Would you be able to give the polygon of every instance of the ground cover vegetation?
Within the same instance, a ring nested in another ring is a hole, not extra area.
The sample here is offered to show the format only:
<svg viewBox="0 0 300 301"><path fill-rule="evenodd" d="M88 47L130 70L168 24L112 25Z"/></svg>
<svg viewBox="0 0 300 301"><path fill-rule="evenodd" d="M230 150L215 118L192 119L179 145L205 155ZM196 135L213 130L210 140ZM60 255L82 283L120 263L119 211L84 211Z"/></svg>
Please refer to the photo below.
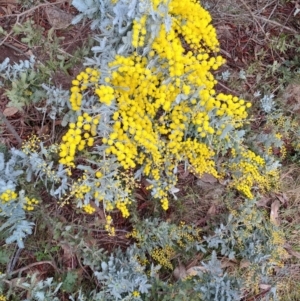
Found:
<svg viewBox="0 0 300 301"><path fill-rule="evenodd" d="M84 0L39 2L26 0L5 2L0 12L0 87L1 91L0 192L0 300L225 300L299 300L299 155L299 107L300 77L299 44L300 38L299 5L289 1L242 1L150 0Z"/></svg>

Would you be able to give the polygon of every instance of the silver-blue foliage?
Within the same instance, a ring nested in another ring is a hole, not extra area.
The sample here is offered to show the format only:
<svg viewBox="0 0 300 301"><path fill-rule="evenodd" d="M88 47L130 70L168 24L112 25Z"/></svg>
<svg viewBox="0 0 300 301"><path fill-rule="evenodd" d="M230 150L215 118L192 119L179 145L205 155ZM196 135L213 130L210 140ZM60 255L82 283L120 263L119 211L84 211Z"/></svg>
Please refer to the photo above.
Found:
<svg viewBox="0 0 300 301"><path fill-rule="evenodd" d="M105 300L130 300L134 291L142 293L147 293L151 286L149 282L148 278L144 271L145 267L142 266L138 261L136 257L136 251L134 246L128 248L124 254L119 248L114 255L112 254L107 262L103 261L101 264L101 271L99 272L95 271L95 275L99 281L103 286L103 291L99 293L99 297L105 295L107 299Z"/></svg>

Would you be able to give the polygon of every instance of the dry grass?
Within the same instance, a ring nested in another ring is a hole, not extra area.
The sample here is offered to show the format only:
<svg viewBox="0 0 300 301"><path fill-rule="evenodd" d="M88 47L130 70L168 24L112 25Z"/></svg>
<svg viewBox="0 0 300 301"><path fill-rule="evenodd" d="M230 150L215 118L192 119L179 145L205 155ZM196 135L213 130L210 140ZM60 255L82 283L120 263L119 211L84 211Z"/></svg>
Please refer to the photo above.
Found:
<svg viewBox="0 0 300 301"><path fill-rule="evenodd" d="M279 295L283 301L296 301L300 300L300 166L296 165L290 165L283 168L282 175L280 180L281 184L281 189L287 202L281 209L280 215L281 225L284 231L286 239L286 248L290 256L290 257L286 263L283 271L277 275L278 279L278 289Z"/></svg>
<svg viewBox="0 0 300 301"><path fill-rule="evenodd" d="M287 200L286 208L282 208L281 212L282 226L284 229L287 236L287 242L292 245L294 251L300 251L300 196L300 166L292 165L284 168L281 179L281 189L286 196Z"/></svg>

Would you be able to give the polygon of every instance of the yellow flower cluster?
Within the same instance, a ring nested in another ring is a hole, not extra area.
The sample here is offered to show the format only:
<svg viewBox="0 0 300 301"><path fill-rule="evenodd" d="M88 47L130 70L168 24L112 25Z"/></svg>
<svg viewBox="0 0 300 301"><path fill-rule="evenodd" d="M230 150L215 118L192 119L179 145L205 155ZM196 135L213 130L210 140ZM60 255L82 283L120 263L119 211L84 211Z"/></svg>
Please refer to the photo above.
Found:
<svg viewBox="0 0 300 301"><path fill-rule="evenodd" d="M209 57L208 53L200 54L195 55L192 51L186 52L179 37L180 36L174 21L174 25L168 33L163 24L158 36L154 41L152 46L153 50L148 54L151 56L157 54L162 59L167 61L166 67L169 71L171 77L175 76L179 77L185 75L188 82L185 83L185 89L182 91L186 94L189 94L190 84L197 84L199 88L202 82L206 83L205 88L211 90L215 82L212 75L209 72L210 69L217 70L225 61L221 56L213 57Z"/></svg>
<svg viewBox="0 0 300 301"><path fill-rule="evenodd" d="M167 209L168 211L169 206L169 202L167 197L163 197L160 201L161 203L162 209L166 211Z"/></svg>
<svg viewBox="0 0 300 301"><path fill-rule="evenodd" d="M0 301L7 301L7 300L6 296L1 294L0 297Z"/></svg>
<svg viewBox="0 0 300 301"><path fill-rule="evenodd" d="M89 214L93 214L94 213L96 209L92 206L89 204L85 205L82 206L82 207L85 212Z"/></svg>
<svg viewBox="0 0 300 301"><path fill-rule="evenodd" d="M132 294L132 296L136 298L140 296L140 293L137 291L133 291Z"/></svg>
<svg viewBox="0 0 300 301"><path fill-rule="evenodd" d="M247 117L247 110L252 104L231 95L217 94L214 88L217 82L212 74L226 61L220 56L216 56L213 52L219 51L219 44L214 27L210 24L212 16L195 0L151 0L152 8L161 14L161 6L168 6L172 21L168 30L163 23L158 30L158 35L151 40L145 25L150 22L146 14L133 21L133 31L132 44L135 49L144 45L147 38L150 42L146 55L141 55L137 52L127 56L117 55L108 65L111 73L103 80L99 71L89 68L79 74L73 82L71 101L73 110L80 110L83 91L90 87L99 98L100 103L109 106L114 102L116 110L112 116L112 132L103 134L102 142L106 147L105 154L115 156L125 171L141 167L143 174L155 182L152 186L153 196L159 199L164 210L169 208L168 193L176 185L177 179L174 171L179 162L185 161L193 172L200 177L204 172L220 178L216 168L213 148L215 141L219 140L228 125L235 129L241 127ZM84 148L86 139L90 139L87 144L92 147L94 141L92 137L98 132L93 128L92 120L83 122L84 116L79 116L77 122L69 126L60 148L60 163L75 167L74 158L76 151ZM234 176L234 186L248 197L252 197L251 190L254 183L264 181L257 166L263 166L259 159L247 153L239 163L233 163L229 166L235 172L243 171L242 181L238 176ZM95 192L95 199L103 201L107 211L118 208L124 218L129 216L127 200L106 201L101 193ZM225 135L222 139L231 139Z"/></svg>
<svg viewBox="0 0 300 301"><path fill-rule="evenodd" d="M106 217L106 221L105 230L108 231L109 235L111 236L115 236L115 229L112 225L113 221L111 216L109 215L107 216Z"/></svg>
<svg viewBox="0 0 300 301"><path fill-rule="evenodd" d="M191 118L190 113L195 112L196 102L188 102L186 101L179 105L175 105L173 110L170 110L171 103L170 99L174 101L179 92L171 85L168 86L158 85L160 79L148 69L146 67L148 61L144 58L140 58L133 55L129 57L116 56L116 60L110 64L111 67L116 66L122 66L118 68L119 73L115 71L112 75L112 82L114 86L122 87L117 90L117 99L119 110L112 116L115 123L113 126L113 131L108 138L103 138L103 143L108 145L106 152L108 154L114 154L125 169L133 168L138 164L145 164L144 172L145 176L151 174L155 180L160 180L159 170L162 164L166 162L166 157L171 154L178 159L182 159L183 156L191 158L195 156L190 151L192 143L196 150L200 145L198 153L204 158L199 158L197 167L199 173L210 172L216 173L213 167L212 161L207 165L205 160L214 154L204 144L188 141L183 142L186 126ZM214 131L208 122L209 118L207 112L203 113L198 112L193 121L199 125L204 123L204 130L213 135ZM162 116L157 121L155 118L161 109L167 110L166 114ZM168 208L167 203L164 199L163 203L165 208ZM124 85L129 86L129 90L123 89ZM169 166L170 173L175 166ZM163 141L162 137L169 138ZM145 87L151 87L150 91ZM148 101L151 96L152 101ZM172 90L176 92L171 93Z"/></svg>
<svg viewBox="0 0 300 301"><path fill-rule="evenodd" d="M96 117L92 118L89 114L85 113L77 117L77 123L69 123L69 128L66 134L62 138L62 142L60 145L60 150L59 154L60 158L59 163L64 164L71 167L75 167L74 161L75 155L77 150L82 151L86 145L91 148L94 144L94 138L97 134L96 128L100 118Z"/></svg>
<svg viewBox="0 0 300 301"><path fill-rule="evenodd" d="M14 200L18 197L17 193L9 189L7 189L7 190L3 192L0 196L0 201L1 199L2 203L6 203L10 201Z"/></svg>
<svg viewBox="0 0 300 301"><path fill-rule="evenodd" d="M84 199L85 194L91 191L91 187L82 183L81 179L80 179L72 185L71 191L71 195L75 197L76 199L80 200Z"/></svg>
<svg viewBox="0 0 300 301"><path fill-rule="evenodd" d="M32 159L37 153L39 156L39 152L41 140L39 137L34 134L33 134L25 140L22 144L22 151ZM45 160L39 160L37 166L38 169L46 176L52 181L57 183L61 179L57 176L57 172L54 170L52 168ZM57 154L59 147L57 144L53 143L51 146L47 147L47 151L48 155L55 154Z"/></svg>
<svg viewBox="0 0 300 301"><path fill-rule="evenodd" d="M101 171L97 171L95 174L96 178L100 179L101 177L102 179L103 175Z"/></svg>
<svg viewBox="0 0 300 301"><path fill-rule="evenodd" d="M87 67L84 71L77 75L76 79L73 80L72 83L70 101L73 110L76 111L80 109L83 96L83 94L82 96L83 91L87 90L90 83L94 84L98 83L100 75L100 73L98 70Z"/></svg>
<svg viewBox="0 0 300 301"><path fill-rule="evenodd" d="M168 179L168 178L164 180L168 181L171 184L162 188L158 188L156 189L156 193L152 196L155 196L153 197L159 199L162 207L165 211L169 209L168 190L169 192L170 188L176 184L176 181L172 178ZM153 189L153 188L152 184L145 189L149 190ZM172 185L172 180L174 181Z"/></svg>
<svg viewBox="0 0 300 301"><path fill-rule="evenodd" d="M230 163L226 168L228 167L233 174L232 176L233 180L230 185L235 188L239 191L243 193L248 199L253 199L253 195L251 191L255 183L261 189L266 190L270 187L270 183L272 183L274 179L278 174L273 171L266 172L264 169L265 165L265 160L261 157L255 154L249 150L245 150L241 152L240 156L237 156L233 151L233 157L237 162Z"/></svg>
<svg viewBox="0 0 300 301"><path fill-rule="evenodd" d="M272 231L272 243L275 245L284 245L285 241L284 235L281 231L277 230L278 231L273 230L275 231Z"/></svg>
<svg viewBox="0 0 300 301"><path fill-rule="evenodd" d="M86 194L92 191L92 187L90 185L86 184L85 185L85 180L87 180L87 176L84 174L82 177L78 178L78 180L74 183L73 184L70 190L70 193L66 200L62 203L64 204L69 202L67 201L71 198L74 198L75 200L83 202ZM88 214L93 214L96 210L92 205L88 203L89 204L83 204L82 207L84 211Z"/></svg>
<svg viewBox="0 0 300 301"><path fill-rule="evenodd" d="M271 234L271 241L274 246L273 245L273 250L270 257L270 263L271 263L279 267L284 267L284 262L289 256L288 252L285 250L284 245L286 241L284 235L284 234L281 230L277 229L272 229Z"/></svg>
<svg viewBox="0 0 300 301"><path fill-rule="evenodd" d="M274 170L269 170L265 172L265 184L264 182L265 190L267 191L278 192L280 189L280 184L279 180L280 176L280 173L278 169L272 169Z"/></svg>
<svg viewBox="0 0 300 301"><path fill-rule="evenodd" d="M218 178L218 175L216 170L215 169L215 162L211 159L210 159L213 155L214 157L214 152L210 150L209 149L206 145L195 140L188 139L187 141L183 143L185 150L185 154L189 161L192 166L192 172L195 173L201 177L203 173L206 173L211 174L217 178Z"/></svg>
<svg viewBox="0 0 300 301"><path fill-rule="evenodd" d="M208 49L218 51L219 41L218 43L216 32L214 28L210 23L211 21L211 17L209 13L201 6L197 0L171 0L170 3L170 14L176 16L176 20L173 20L174 25L174 29L178 32L178 35L183 36L184 40L193 50L204 51L208 52Z"/></svg>
<svg viewBox="0 0 300 301"><path fill-rule="evenodd" d="M106 212L110 212L116 208L119 210L124 218L128 218L130 214L128 208L128 206L132 203L129 198L124 196L124 195L119 194L115 194L114 199L114 200L109 201L105 199L105 194L101 193L101 189L94 192L94 196L95 200L99 202L102 201L103 203L104 209ZM132 191L132 184L134 187L135 183L132 178L129 174L120 172L120 175L117 176L117 180L121 178L123 184L119 183L122 187L123 192L130 194ZM102 172L98 171L95 174L96 178L102 178L103 176ZM96 182L95 185L96 187L100 187L100 182Z"/></svg>
<svg viewBox="0 0 300 301"><path fill-rule="evenodd" d="M146 31L145 26L147 18L146 14L145 16L144 14L139 21L134 20L133 23L133 33L132 44L135 48L144 46L145 40Z"/></svg>
<svg viewBox="0 0 300 301"><path fill-rule="evenodd" d="M99 82L101 73L100 74L99 70L88 67L75 78L72 82L70 101L73 110L75 111L80 110L83 96L81 93L89 88L99 97L99 101L104 104L110 105L114 97L114 90L111 86L107 85L99 85L98 82ZM110 83L110 78L108 77L104 79L106 83Z"/></svg>
<svg viewBox="0 0 300 301"><path fill-rule="evenodd" d="M70 193L62 200L61 201L60 205L63 206L66 204L68 204L70 199L74 198L80 205L81 206L85 198L85 196L86 194L91 192L92 188L91 186L85 183L86 179L87 181L87 176L88 175L84 174L82 176L77 179L78 180L74 182L70 188ZM91 210L90 211L89 209L85 212L90 213ZM90 208L88 205L87 208Z"/></svg>
<svg viewBox="0 0 300 301"><path fill-rule="evenodd" d="M126 238L130 238L131 237L137 239L138 237L138 233L136 229L137 228L133 228L131 232L129 232L126 234Z"/></svg>
<svg viewBox="0 0 300 301"><path fill-rule="evenodd" d="M184 222L181 222L178 231L176 228L176 233L179 237L177 241L178 246L182 248L184 248L192 242L199 241L201 240L200 234L200 230L195 230L197 231L193 232L193 228L190 226L186 226Z"/></svg>
<svg viewBox="0 0 300 301"><path fill-rule="evenodd" d="M100 85L98 89L97 87L95 90L95 94L97 94L100 102L109 106L112 102L114 98L114 90L112 87L105 85Z"/></svg>
<svg viewBox="0 0 300 301"><path fill-rule="evenodd" d="M163 267L172 270L173 268L171 261L171 260L175 253L174 249L170 246L169 247L168 245L163 248L158 248L154 249L151 253L151 257L156 261Z"/></svg>
<svg viewBox="0 0 300 301"><path fill-rule="evenodd" d="M145 266L148 264L149 264L149 260L145 257L146 258L139 258L137 259L140 264L140 265Z"/></svg>
<svg viewBox="0 0 300 301"><path fill-rule="evenodd" d="M172 225L168 230L167 236L172 240L171 244L162 247L162 246L151 247L149 244L149 239L153 243L159 243L161 241L161 237L152 232L155 228L150 231L146 237L143 228L138 229L133 227L132 231L127 234L126 233L126 237L135 239L137 246L142 249L146 248L147 252L145 254L149 253L150 256L158 263L164 267L169 269L173 268L171 261L178 250L178 247L183 249L181 250L186 250L186 247L191 244L191 242L201 241L200 230L194 228L190 226L186 226L184 222L180 222L179 226ZM149 264L148 258L138 258L139 262L143 265Z"/></svg>
<svg viewBox="0 0 300 301"><path fill-rule="evenodd" d="M25 204L23 205L23 209L29 211L35 210L34 209L34 208L38 203L39 205L39 201L37 199L33 198L29 199L31 198L25 197Z"/></svg>
<svg viewBox="0 0 300 301"><path fill-rule="evenodd" d="M132 202L127 199L123 200L125 201L118 200L116 203L116 207L121 213L124 218L128 218L130 214L127 207L127 204L129 204Z"/></svg>
<svg viewBox="0 0 300 301"><path fill-rule="evenodd" d="M244 273L243 277L244 279L244 284L246 290L247 288L247 292L251 292L252 294L256 295L258 294L260 290L259 285L261 281L261 279L260 275L258 275L256 271L257 271L258 265L256 264L252 264L251 268L247 269Z"/></svg>
<svg viewBox="0 0 300 301"><path fill-rule="evenodd" d="M103 139L103 143L109 145L105 153L115 155L125 169L134 168L138 165L144 165L144 174L160 181L162 169L170 176L175 166L174 161L187 159L193 167L194 172L200 175L205 172L218 176L212 158L214 154L205 143L200 143L197 138L184 141L192 123L201 138L222 134L224 128L215 128L214 121L210 120L209 113L215 109L216 116L225 116L230 117L235 128L242 125L241 120L247 117L246 108L252 106L244 101L230 95L217 94L213 88L216 82L209 69L218 69L225 60L221 57L209 57L207 50L195 46L195 54L191 51L187 53L182 44L181 36L186 36L186 40L199 44L201 37L206 34L202 44L206 43L211 50L217 50L218 44L215 31L209 24L210 20L209 14L193 1L185 1L185 6L179 1L172 1L170 5L170 12L176 14L179 23L174 19L169 33L162 24L159 34L154 40L148 57L141 57L135 54L127 57L117 55L114 61L108 64L113 69L111 83L115 87L115 96L118 108L113 117L114 123L112 132L108 137ZM193 31L193 22L188 21L184 29L178 29L178 24L185 19L189 20L190 16L185 12L186 4L189 11L206 21L195 25L197 29ZM170 73L168 83L164 83L166 78L163 72L159 72L156 66L149 67L153 55L159 57L158 64ZM169 209L166 187L161 191L156 192L164 209ZM134 25L134 41L135 47L137 42L136 37L143 28L137 21ZM196 97L176 104L179 95L189 96L196 94ZM167 184L174 185L174 179ZM179 77L186 76L184 80ZM198 91L198 87L203 87Z"/></svg>
<svg viewBox="0 0 300 301"><path fill-rule="evenodd" d="M22 143L22 150L26 155L30 155L32 153L37 151L39 147L40 141L41 141L39 137L35 135L31 135L27 140Z"/></svg>
<svg viewBox="0 0 300 301"><path fill-rule="evenodd" d="M0 199L3 204L7 203L11 201L15 201L17 199L18 195L16 192L9 189L8 189L0 195ZM34 207L40 202L35 198L33 198L25 197L25 201L23 207L24 210L30 211L34 210Z"/></svg>
<svg viewBox="0 0 300 301"><path fill-rule="evenodd" d="M280 150L280 154L281 158L282 159L286 158L287 154L287 149L285 145L281 146Z"/></svg>

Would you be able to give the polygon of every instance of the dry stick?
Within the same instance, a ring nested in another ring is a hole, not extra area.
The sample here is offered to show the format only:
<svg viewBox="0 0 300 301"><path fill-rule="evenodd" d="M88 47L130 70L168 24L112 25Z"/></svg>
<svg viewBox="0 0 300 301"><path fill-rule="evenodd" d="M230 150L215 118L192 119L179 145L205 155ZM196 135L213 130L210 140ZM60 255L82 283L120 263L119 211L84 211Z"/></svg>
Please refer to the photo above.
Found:
<svg viewBox="0 0 300 301"><path fill-rule="evenodd" d="M278 1L276 0L273 1L268 3L258 11L262 12L263 11L268 7L272 5L276 2ZM274 6L274 7L278 7L276 6L278 5Z"/></svg>
<svg viewBox="0 0 300 301"><path fill-rule="evenodd" d="M12 45L11 45L8 43L4 42L3 45L16 51L21 54L26 56L29 57L29 55L28 55L16 47Z"/></svg>
<svg viewBox="0 0 300 301"><path fill-rule="evenodd" d="M243 1L245 0L240 0L242 3L246 8L248 10L252 17L256 22L260 28L263 32L265 34L264 30L262 26L260 24L256 19L256 17L253 13L249 6Z"/></svg>
<svg viewBox="0 0 300 301"><path fill-rule="evenodd" d="M237 95L238 93L234 91L220 82L218 80L218 83L216 84L218 84L225 89L226 89L232 93Z"/></svg>
<svg viewBox="0 0 300 301"><path fill-rule="evenodd" d="M55 264L53 262L49 261L39 261L41 262L36 262L28 265L28 266L21 268L12 272L11 272L10 276L11 275L15 274L20 273L33 267L39 265L44 264L48 264L52 266L56 271L60 271L59 270Z"/></svg>
<svg viewBox="0 0 300 301"><path fill-rule="evenodd" d="M18 248L14 255L11 259L7 266L7 274L10 274L13 270L16 264L23 249L22 248Z"/></svg>
<svg viewBox="0 0 300 301"><path fill-rule="evenodd" d="M0 16L0 20L2 18L13 17L17 17L17 21L20 19L18 18L29 13L30 12L35 10L41 7L52 5L54 5L66 2L66 0L62 0L52 3L48 3L50 2L40 4L25 11L21 13L15 14L6 15L1 17Z"/></svg>
<svg viewBox="0 0 300 301"><path fill-rule="evenodd" d="M4 114L0 111L0 119L4 119L3 120L9 132L15 137L18 142L18 146L21 146L22 144L22 140L14 128L7 119Z"/></svg>
<svg viewBox="0 0 300 301"><path fill-rule="evenodd" d="M269 20L273 15L275 11L277 8L277 3L272 10L272 11L268 17Z"/></svg>
<svg viewBox="0 0 300 301"><path fill-rule="evenodd" d="M46 3L40 4L35 7L29 9L23 12L18 14L14 14L6 15L0 18L15 17L17 18L15 23L14 25L18 24L19 23L19 19L20 17L29 13L39 8L48 6L62 3L66 1L67 0L63 0L52 3ZM10 36L13 32L13 28L0 43L0 46L5 43L5 42Z"/></svg>
<svg viewBox="0 0 300 301"><path fill-rule="evenodd" d="M255 17L260 19L266 22L268 22L274 25L278 26L295 34L297 34L299 33L295 30L289 27L285 26L281 24L276 21L267 19L267 18L260 16L255 16Z"/></svg>
<svg viewBox="0 0 300 301"><path fill-rule="evenodd" d="M244 1L245 0L240 0L242 3L246 8L254 19L260 19L266 22L268 22L274 25L278 26L291 32L295 34L299 33L297 31L293 29L283 25L277 22L264 17L255 15L250 8ZM258 23L260 28L264 31L258 21L257 23Z"/></svg>
<svg viewBox="0 0 300 301"><path fill-rule="evenodd" d="M80 257L77 255L75 255L79 264L81 268L86 274L89 279L92 280L91 277L86 269L82 266Z"/></svg>

